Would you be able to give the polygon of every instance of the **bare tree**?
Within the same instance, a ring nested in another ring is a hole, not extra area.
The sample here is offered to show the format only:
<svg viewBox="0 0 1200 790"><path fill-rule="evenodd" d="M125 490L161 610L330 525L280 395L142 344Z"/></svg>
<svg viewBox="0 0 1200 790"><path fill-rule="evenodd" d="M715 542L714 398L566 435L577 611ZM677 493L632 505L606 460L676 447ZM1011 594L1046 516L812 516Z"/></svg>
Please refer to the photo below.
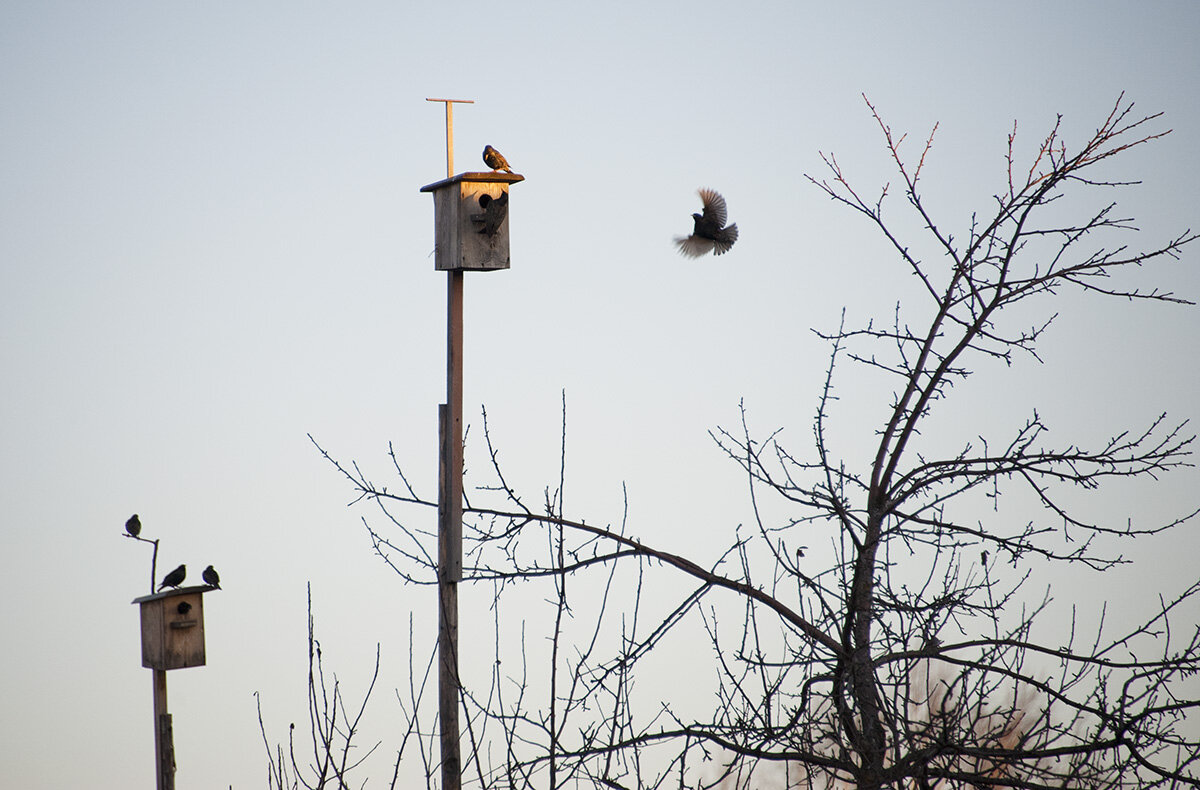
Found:
<svg viewBox="0 0 1200 790"><path fill-rule="evenodd" d="M928 418L978 366L1037 353L1065 293L1190 305L1167 292L1130 285L1123 273L1173 259L1198 236L1188 231L1159 245L1134 251L1123 239L1137 229L1108 201L1093 211L1072 212L1067 201L1128 186L1104 175L1109 160L1161 137L1158 115L1138 116L1123 95L1088 140L1073 145L1055 123L1027 160L1018 155L1016 128L1009 134L1005 182L992 207L954 235L928 210L920 181L935 138L932 133L911 155L871 105L915 228L885 212L896 202L887 187L869 195L851 183L833 154L810 183L881 233L905 277L915 276L921 295L898 306L886 324L847 325L820 334L831 348L825 384L817 399L811 450L786 448L779 432L755 437L743 409L740 427L713 431L713 439L748 479L755 520L719 557L704 562L633 537L626 515L597 522L565 515L562 474L533 505L505 479L484 413L484 439L492 465L466 502L464 582L492 586L497 660L489 683L462 691L472 754L463 762L481 786L970 788L1142 788L1200 786L1195 690L1184 683L1200 669L1200 632L1181 610L1197 599L1200 583L1160 594L1142 620L1114 628L1099 605L1057 631L1046 630L1055 609L1049 590L1031 595L1036 567L1081 566L1103 573L1120 564L1123 542L1161 534L1195 517L1196 510L1150 526L1080 516L1075 492L1091 492L1110 480L1151 478L1187 464L1194 438L1185 424L1150 416L1142 427L1119 426L1098 442L1053 444L1037 410L1004 437L961 438L948 454ZM433 538L410 509L437 507L409 485L393 455L403 488L393 492L329 458L365 499L379 506L388 528L367 525L378 553L408 581L435 583ZM846 362L867 367L892 384L873 457L860 465L836 453L835 383ZM672 696L653 679L683 650L692 684L706 666L717 703L706 710ZM556 602L551 623L528 623L519 596L543 582ZM814 568L804 550L822 534L833 544L833 564ZM1036 503L1037 516L1015 522L1016 498ZM588 576L588 594L568 597L567 579ZM549 636L550 652L524 636L526 626ZM501 670L500 658L516 651L520 668ZM522 610L509 618L510 596Z"/></svg>
<svg viewBox="0 0 1200 790"><path fill-rule="evenodd" d="M300 734L298 743L295 723L289 724L286 748L278 743L272 746L268 737L258 692L255 692L258 721L268 760L268 787L272 790L322 790L326 788L349 789L349 774L361 766L380 744L376 743L360 755L355 740L379 673L379 648L377 644L374 669L369 685L357 710L347 709L344 693L335 674L332 678L332 689L326 679L320 642L316 639L312 607L311 586L309 586L307 602L308 618L308 643L307 710L309 718L307 734ZM394 776L390 786L395 787Z"/></svg>

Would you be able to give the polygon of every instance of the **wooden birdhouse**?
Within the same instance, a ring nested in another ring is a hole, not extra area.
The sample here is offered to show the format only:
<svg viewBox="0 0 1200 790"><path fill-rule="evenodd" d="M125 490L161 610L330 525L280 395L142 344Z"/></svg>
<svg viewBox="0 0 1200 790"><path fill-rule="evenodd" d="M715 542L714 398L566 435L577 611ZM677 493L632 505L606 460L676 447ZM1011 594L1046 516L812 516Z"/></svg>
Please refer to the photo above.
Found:
<svg viewBox="0 0 1200 790"><path fill-rule="evenodd" d="M177 589L138 598L131 603L140 604L143 667L166 670L206 665L202 594L216 588L203 585Z"/></svg>
<svg viewBox="0 0 1200 790"><path fill-rule="evenodd" d="M487 271L509 268L509 185L525 180L522 175L495 171L491 172L466 172L422 187L420 191L433 193L435 204L435 271Z"/></svg>

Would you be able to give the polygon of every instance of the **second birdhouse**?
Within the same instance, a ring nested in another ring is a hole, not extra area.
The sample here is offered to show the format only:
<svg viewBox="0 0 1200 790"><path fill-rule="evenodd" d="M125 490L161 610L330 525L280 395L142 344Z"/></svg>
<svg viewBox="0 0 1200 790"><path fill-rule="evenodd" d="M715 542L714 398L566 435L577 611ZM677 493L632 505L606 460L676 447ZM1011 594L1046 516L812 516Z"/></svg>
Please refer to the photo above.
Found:
<svg viewBox="0 0 1200 790"><path fill-rule="evenodd" d="M206 661L202 594L215 588L208 586L193 586L137 598L131 603L140 604L142 643L142 663L144 667L161 670L204 666Z"/></svg>
<svg viewBox="0 0 1200 790"><path fill-rule="evenodd" d="M522 175L496 171L492 172L468 172L422 187L420 191L433 193L435 204L435 271L485 271L509 268L509 185L524 180Z"/></svg>

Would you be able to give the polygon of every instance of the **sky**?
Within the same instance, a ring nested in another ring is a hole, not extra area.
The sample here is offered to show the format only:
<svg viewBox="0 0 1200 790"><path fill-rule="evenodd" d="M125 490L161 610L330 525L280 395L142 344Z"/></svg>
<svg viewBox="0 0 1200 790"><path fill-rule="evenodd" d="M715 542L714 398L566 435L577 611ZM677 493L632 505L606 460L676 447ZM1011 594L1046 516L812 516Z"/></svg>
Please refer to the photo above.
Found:
<svg viewBox="0 0 1200 790"><path fill-rule="evenodd" d="M255 711L256 691L273 740L305 716L305 586L311 582L318 636L351 697L364 686L378 642L384 664L366 739L385 741L371 776L384 776L395 722L393 689L405 685L410 621L420 655L433 644L432 590L405 585L374 556L351 490L308 439L390 485L389 442L417 487L432 496L436 473L436 405L444 400L445 275L433 271L433 201L418 188L445 177L444 113L428 96L474 100L455 109L456 170L482 170L481 148L492 143L527 180L511 188L511 270L467 275L464 411L477 439L483 405L513 482L533 496L557 481L562 398L568 405L566 509L595 522L620 518L624 484L636 533L664 548L724 546L733 526L750 518L744 480L707 435L716 426L736 427L744 401L752 428L807 443L828 351L810 329L833 329L839 317L886 317L909 284L870 227L807 183L829 151L870 191L894 178L863 94L893 128L920 140L939 124L925 184L944 223L961 229L1003 184L1005 135L1036 143L1061 113L1068 140L1090 134L1122 93L1173 134L1118 161L1113 174L1142 182L1117 196L1150 243L1199 226L1200 4L1180 2L653 3L163 2L4 2L0 2L0 626L0 762L6 787L149 787L153 781L151 673L140 666L136 597L148 592L149 550L121 535L125 518L138 512L147 537L160 539L159 574L186 561L191 583L210 562L221 571L224 590L205 597L208 666L168 674L180 789L264 786L265 756ZM933 423L948 434L1017 423L1036 405L1058 437L1098 438L1166 412L1180 420L1200 418L1200 310L1065 297L1041 364L985 369ZM1101 588L1115 601L1188 584L1200 542L1193 527L1131 551L1140 564L1104 581L1067 575L1064 599ZM689 231L699 186L720 190L742 235L726 257L684 260L670 240ZM1098 500L1120 520L1194 510L1200 497L1200 472L1188 469ZM840 405L846 451L869 446L871 419L889 395L849 378ZM1200 300L1200 247L1176 263L1139 272L1151 284Z"/></svg>

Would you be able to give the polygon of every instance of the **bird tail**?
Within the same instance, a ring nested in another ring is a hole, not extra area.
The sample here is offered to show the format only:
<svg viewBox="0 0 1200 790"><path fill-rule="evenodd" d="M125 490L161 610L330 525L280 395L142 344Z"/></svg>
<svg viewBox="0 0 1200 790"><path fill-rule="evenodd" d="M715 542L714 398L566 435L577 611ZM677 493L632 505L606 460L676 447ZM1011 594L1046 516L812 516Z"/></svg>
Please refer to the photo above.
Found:
<svg viewBox="0 0 1200 790"><path fill-rule="evenodd" d="M736 222L718 232L713 242L713 247L714 255L720 255L728 251L736 241L738 237L738 230Z"/></svg>

